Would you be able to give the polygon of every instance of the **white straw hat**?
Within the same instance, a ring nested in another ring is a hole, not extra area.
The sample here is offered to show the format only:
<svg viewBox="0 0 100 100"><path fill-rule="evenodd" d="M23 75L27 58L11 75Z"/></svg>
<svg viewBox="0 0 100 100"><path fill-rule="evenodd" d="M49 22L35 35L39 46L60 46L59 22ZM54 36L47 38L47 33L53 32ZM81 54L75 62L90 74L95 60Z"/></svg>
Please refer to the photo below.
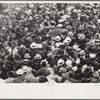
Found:
<svg viewBox="0 0 100 100"><path fill-rule="evenodd" d="M16 72L17 75L22 75L23 73L23 69L18 69Z"/></svg>

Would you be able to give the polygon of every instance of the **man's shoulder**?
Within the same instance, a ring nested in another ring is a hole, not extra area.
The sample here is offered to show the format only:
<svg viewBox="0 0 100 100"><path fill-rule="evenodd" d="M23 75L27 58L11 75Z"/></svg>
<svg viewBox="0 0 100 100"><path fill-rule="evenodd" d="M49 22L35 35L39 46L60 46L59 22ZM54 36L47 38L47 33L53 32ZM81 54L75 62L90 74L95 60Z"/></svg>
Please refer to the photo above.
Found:
<svg viewBox="0 0 100 100"><path fill-rule="evenodd" d="M7 78L9 79L5 79L5 83L13 83L14 79L15 78Z"/></svg>

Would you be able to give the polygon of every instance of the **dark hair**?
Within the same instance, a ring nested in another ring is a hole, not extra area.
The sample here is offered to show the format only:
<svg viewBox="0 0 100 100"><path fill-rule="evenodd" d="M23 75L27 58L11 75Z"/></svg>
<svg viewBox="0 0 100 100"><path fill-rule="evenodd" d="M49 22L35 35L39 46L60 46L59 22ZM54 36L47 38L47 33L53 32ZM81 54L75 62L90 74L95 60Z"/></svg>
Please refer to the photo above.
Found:
<svg viewBox="0 0 100 100"><path fill-rule="evenodd" d="M45 36L42 37L42 42L48 39L47 38L46 36Z"/></svg>
<svg viewBox="0 0 100 100"><path fill-rule="evenodd" d="M54 68L54 73L57 74L58 74L59 70L59 67L57 66L55 67Z"/></svg>
<svg viewBox="0 0 100 100"><path fill-rule="evenodd" d="M39 83L43 83L48 81L46 77L44 76L40 76L39 79Z"/></svg>
<svg viewBox="0 0 100 100"><path fill-rule="evenodd" d="M50 47L49 46L45 46L45 50L48 51L50 50Z"/></svg>
<svg viewBox="0 0 100 100"><path fill-rule="evenodd" d="M8 77L13 77L13 72L11 71L10 70L7 74Z"/></svg>
<svg viewBox="0 0 100 100"><path fill-rule="evenodd" d="M7 73L9 70L9 68L2 67L2 72L3 72Z"/></svg>
<svg viewBox="0 0 100 100"><path fill-rule="evenodd" d="M80 81L83 83L86 83L87 79L86 81L86 78L82 78Z"/></svg>
<svg viewBox="0 0 100 100"><path fill-rule="evenodd" d="M33 75L36 77L38 77L38 72L36 70L32 70Z"/></svg>
<svg viewBox="0 0 100 100"><path fill-rule="evenodd" d="M69 78L73 78L75 75L75 73L71 71L70 70L69 77Z"/></svg>
<svg viewBox="0 0 100 100"><path fill-rule="evenodd" d="M67 78L68 80L68 77L66 73L63 77L62 75L62 82L64 82Z"/></svg>
<svg viewBox="0 0 100 100"><path fill-rule="evenodd" d="M46 62L44 60L41 65L43 66L41 67L46 67Z"/></svg>
<svg viewBox="0 0 100 100"><path fill-rule="evenodd" d="M14 61L13 57L12 56L8 56L8 60L13 61Z"/></svg>

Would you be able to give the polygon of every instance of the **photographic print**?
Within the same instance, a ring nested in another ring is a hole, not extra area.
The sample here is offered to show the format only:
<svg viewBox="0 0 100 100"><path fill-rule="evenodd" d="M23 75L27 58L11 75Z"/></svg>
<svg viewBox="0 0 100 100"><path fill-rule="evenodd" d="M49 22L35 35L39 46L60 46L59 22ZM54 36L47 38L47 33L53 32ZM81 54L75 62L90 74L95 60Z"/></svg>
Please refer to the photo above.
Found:
<svg viewBox="0 0 100 100"><path fill-rule="evenodd" d="M44 3L0 3L0 83L99 83L100 81L100 3Z"/></svg>

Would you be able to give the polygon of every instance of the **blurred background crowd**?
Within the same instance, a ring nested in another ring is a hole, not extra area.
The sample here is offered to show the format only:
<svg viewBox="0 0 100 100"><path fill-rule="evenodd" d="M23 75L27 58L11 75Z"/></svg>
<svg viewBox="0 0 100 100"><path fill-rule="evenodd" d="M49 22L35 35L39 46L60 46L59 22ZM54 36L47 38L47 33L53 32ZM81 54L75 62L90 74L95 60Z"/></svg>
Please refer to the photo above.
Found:
<svg viewBox="0 0 100 100"><path fill-rule="evenodd" d="M24 4L21 3L17 4L1 4L0 7L1 8L0 13L0 83L99 83L100 81L100 4L95 3L93 4L84 3L68 4L62 3L64 4L58 3L24 3ZM13 7L10 6L13 5Z"/></svg>

